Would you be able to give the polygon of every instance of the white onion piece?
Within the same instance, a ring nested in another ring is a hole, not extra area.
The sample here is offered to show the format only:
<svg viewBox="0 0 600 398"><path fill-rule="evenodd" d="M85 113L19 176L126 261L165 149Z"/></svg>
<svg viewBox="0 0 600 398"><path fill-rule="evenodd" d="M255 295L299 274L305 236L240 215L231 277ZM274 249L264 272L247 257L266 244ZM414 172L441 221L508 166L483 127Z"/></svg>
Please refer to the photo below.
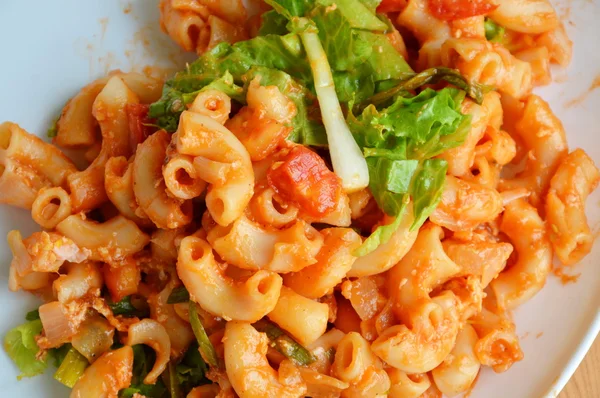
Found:
<svg viewBox="0 0 600 398"><path fill-rule="evenodd" d="M46 341L45 340L44 348L48 348L57 347L68 341L76 332L76 325L77 323L70 319L66 309L57 301L46 303L39 307L39 313L43 328Z"/></svg>

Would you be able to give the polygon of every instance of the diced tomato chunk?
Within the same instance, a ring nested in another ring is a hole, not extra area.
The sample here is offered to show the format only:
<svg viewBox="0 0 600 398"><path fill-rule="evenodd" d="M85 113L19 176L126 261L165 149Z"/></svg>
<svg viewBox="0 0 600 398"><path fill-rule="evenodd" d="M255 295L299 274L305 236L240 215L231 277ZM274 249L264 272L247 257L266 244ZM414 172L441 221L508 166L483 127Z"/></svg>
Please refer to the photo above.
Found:
<svg viewBox="0 0 600 398"><path fill-rule="evenodd" d="M398 12L403 11L407 4L407 0L382 0L382 1L377 8L377 12L379 13L394 12Z"/></svg>
<svg viewBox="0 0 600 398"><path fill-rule="evenodd" d="M141 272L135 261L128 261L116 266L104 265L103 272L104 280L113 301L118 302L126 296L137 293L139 284L141 277Z"/></svg>
<svg viewBox="0 0 600 398"><path fill-rule="evenodd" d="M298 206L300 210L313 217L321 217L333 211L342 192L341 182L337 175L330 171L321 157L306 147L296 145L281 163L273 164L267 175L268 184L284 199Z"/></svg>
<svg viewBox="0 0 600 398"><path fill-rule="evenodd" d="M489 0L428 0L428 6L429 10L433 16L441 20L449 21L487 14L495 10L498 6L495 1Z"/></svg>
<svg viewBox="0 0 600 398"><path fill-rule="evenodd" d="M154 120L148 117L149 105L145 104L126 104L126 110L130 132L130 148L134 153L138 144L143 142L147 137L156 132L157 128L153 126Z"/></svg>

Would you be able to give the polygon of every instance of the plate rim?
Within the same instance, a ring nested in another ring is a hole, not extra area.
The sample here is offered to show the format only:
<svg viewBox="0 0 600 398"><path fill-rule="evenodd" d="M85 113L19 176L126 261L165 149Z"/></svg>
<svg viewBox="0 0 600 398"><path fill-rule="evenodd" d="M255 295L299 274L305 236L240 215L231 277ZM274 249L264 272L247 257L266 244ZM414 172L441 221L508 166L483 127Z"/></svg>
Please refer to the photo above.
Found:
<svg viewBox="0 0 600 398"><path fill-rule="evenodd" d="M559 374L547 388L543 396L545 398L556 398L560 394L571 379L583 361L585 357L590 350L597 337L600 336L600 303L597 303L596 313L592 319L575 349L571 351L567 355L566 363L562 366L559 367Z"/></svg>

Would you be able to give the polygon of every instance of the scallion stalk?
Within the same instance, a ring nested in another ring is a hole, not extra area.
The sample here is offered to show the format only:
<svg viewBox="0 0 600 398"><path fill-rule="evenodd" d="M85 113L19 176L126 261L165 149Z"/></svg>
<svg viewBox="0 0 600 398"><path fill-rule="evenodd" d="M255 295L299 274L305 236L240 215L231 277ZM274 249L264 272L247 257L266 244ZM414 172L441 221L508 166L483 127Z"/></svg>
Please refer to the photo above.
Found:
<svg viewBox="0 0 600 398"><path fill-rule="evenodd" d="M54 375L54 379L68 387L72 388L80 378L89 364L86 358L75 349L72 346L67 353L59 368L57 370Z"/></svg>

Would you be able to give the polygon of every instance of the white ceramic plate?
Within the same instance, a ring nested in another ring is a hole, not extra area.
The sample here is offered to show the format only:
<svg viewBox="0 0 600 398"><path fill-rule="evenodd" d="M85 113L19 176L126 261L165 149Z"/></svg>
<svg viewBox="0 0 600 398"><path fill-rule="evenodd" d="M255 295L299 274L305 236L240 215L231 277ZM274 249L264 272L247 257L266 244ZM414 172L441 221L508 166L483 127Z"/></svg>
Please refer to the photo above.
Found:
<svg viewBox="0 0 600 398"><path fill-rule="evenodd" d="M140 70L146 65L156 65L169 68L182 64L183 59L179 51L158 28L157 0L68 0L38 1L2 0L0 4L0 122L8 120L16 122L28 131L43 136L52 120L60 111L64 103L84 85L112 69ZM555 276L550 277L545 288L532 300L516 311L515 319L526 358L501 375L486 370L482 372L470 398L523 398L556 396L573 373L592 343L600 328L600 273L597 266L600 261L600 244L584 261L567 272L581 274L577 283L564 286ZM596 0L574 1L555 1L559 13L566 18L568 31L574 42L574 59L568 70L555 72L558 83L537 91L548 101L565 125L571 148L582 147L600 165L600 90L587 93L595 78L600 78L600 54L597 50L600 37L600 2ZM36 299L25 293L9 293L7 286L8 268L11 256L4 237L9 230L17 228L26 236L37 229L28 212L0 205L0 334L23 322L25 313L38 305ZM17 381L18 372L3 350L0 350L0 396L67 397L68 390L52 380L51 371L41 377ZM588 199L588 212L590 224L596 233L600 227L600 191ZM568 106L575 99L580 99L579 103Z"/></svg>

